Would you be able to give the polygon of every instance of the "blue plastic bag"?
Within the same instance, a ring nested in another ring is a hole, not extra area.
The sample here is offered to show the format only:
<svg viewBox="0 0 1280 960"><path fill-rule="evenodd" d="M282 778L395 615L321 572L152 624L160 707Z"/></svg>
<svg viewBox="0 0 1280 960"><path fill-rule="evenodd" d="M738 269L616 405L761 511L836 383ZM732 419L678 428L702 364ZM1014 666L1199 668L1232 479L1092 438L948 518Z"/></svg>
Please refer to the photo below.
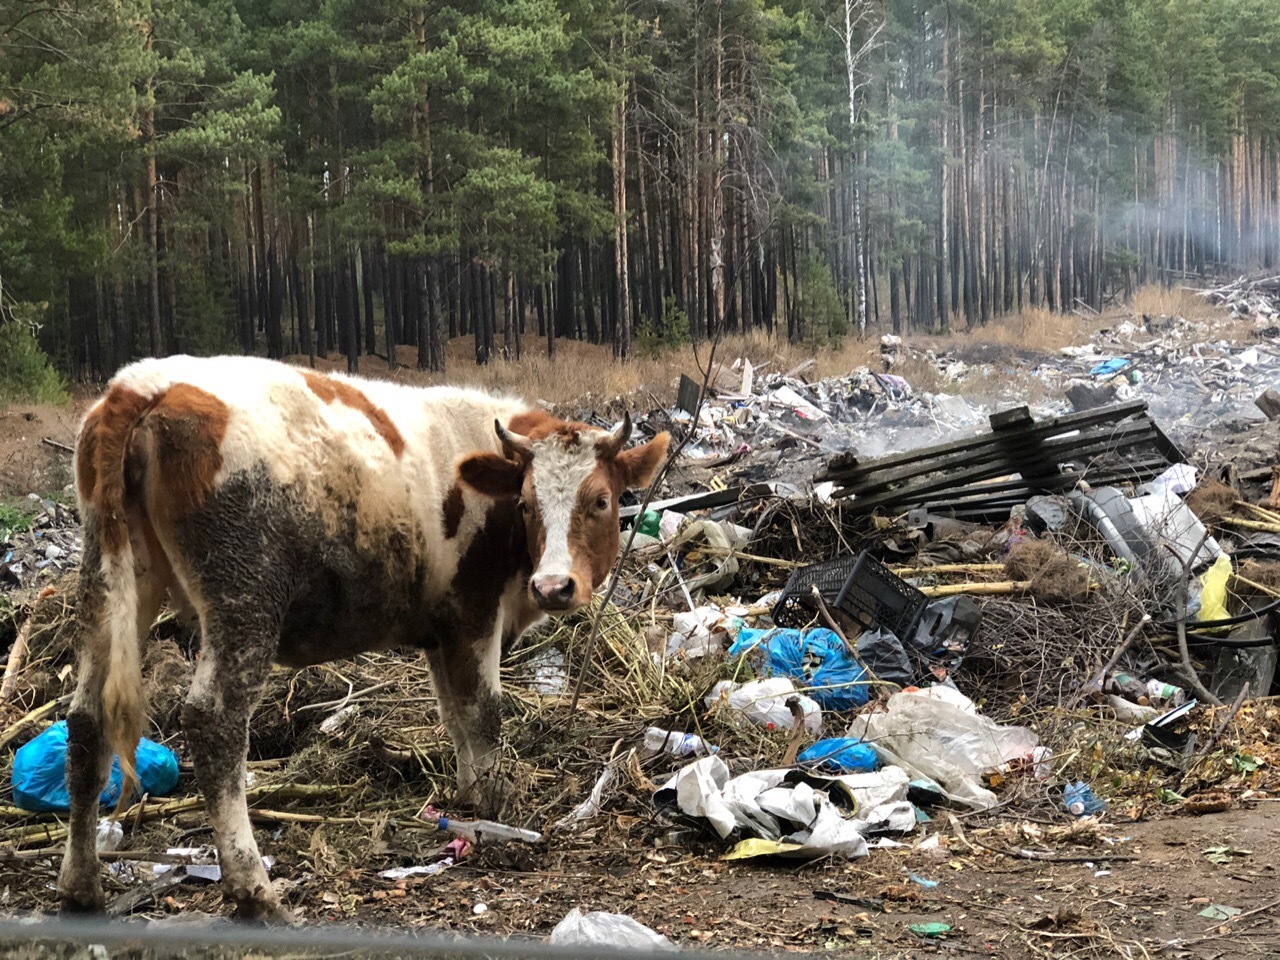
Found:
<svg viewBox="0 0 1280 960"><path fill-rule="evenodd" d="M830 738L818 741L797 755L797 763L804 765L813 765L839 774L877 771L880 765L878 756L873 748L857 738Z"/></svg>
<svg viewBox="0 0 1280 960"><path fill-rule="evenodd" d="M803 631L791 629L762 630L743 628L728 653L731 657L744 653L758 644L764 655L764 673L788 677L801 686L815 688L806 692L824 709L846 710L867 704L869 692L863 670L853 659L839 637L830 629L816 628Z"/></svg>
<svg viewBox="0 0 1280 960"><path fill-rule="evenodd" d="M1121 358L1110 358L1096 365L1090 372L1092 376L1103 376L1117 373L1125 369L1130 363L1129 359Z"/></svg>
<svg viewBox="0 0 1280 960"><path fill-rule="evenodd" d="M67 730L65 721L59 721L17 750L12 769L12 791L15 805L25 810L36 812L65 811L69 810L69 795L66 778ZM155 796L167 795L176 785L179 777L177 757L170 749L143 738L137 747L135 764L141 788L135 792L135 798L145 793ZM118 757L113 757L110 779L100 798L101 805L112 807L118 802L123 788L123 777Z"/></svg>

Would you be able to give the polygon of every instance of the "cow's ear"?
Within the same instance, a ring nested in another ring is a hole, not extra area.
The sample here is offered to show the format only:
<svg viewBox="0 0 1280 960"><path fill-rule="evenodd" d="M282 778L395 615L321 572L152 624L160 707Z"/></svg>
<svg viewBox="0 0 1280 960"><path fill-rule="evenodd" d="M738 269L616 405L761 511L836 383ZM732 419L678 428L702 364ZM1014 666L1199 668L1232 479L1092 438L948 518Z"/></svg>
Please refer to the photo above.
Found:
<svg viewBox="0 0 1280 960"><path fill-rule="evenodd" d="M650 441L640 446L621 451L616 457L616 462L620 468L627 488L646 488L667 456L670 439L668 432L662 432Z"/></svg>
<svg viewBox="0 0 1280 960"><path fill-rule="evenodd" d="M477 452L460 459L457 468L459 479L480 494L492 497L513 496L520 494L523 483L524 466L495 453Z"/></svg>

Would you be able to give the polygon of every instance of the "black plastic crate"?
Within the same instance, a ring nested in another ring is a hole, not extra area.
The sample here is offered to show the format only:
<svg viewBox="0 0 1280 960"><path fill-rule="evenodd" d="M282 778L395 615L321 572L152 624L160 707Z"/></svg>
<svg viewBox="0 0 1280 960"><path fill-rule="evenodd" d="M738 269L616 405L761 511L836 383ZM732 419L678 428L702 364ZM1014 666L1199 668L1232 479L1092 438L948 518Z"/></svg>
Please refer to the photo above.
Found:
<svg viewBox="0 0 1280 960"><path fill-rule="evenodd" d="M854 557L847 556L804 567L793 572L773 612L774 623L780 627L801 628L811 623L818 614L812 598L812 587L816 585L825 603L849 617L867 631L878 626L892 632L901 640L910 642L928 601L924 594L898 577L866 551Z"/></svg>
<svg viewBox="0 0 1280 960"><path fill-rule="evenodd" d="M828 607L833 607L841 594L850 572L850 557L839 557L834 559L806 566L793 571L772 613L772 618L776 626L790 628L801 628L813 621L818 612L811 596L811 589L815 584Z"/></svg>

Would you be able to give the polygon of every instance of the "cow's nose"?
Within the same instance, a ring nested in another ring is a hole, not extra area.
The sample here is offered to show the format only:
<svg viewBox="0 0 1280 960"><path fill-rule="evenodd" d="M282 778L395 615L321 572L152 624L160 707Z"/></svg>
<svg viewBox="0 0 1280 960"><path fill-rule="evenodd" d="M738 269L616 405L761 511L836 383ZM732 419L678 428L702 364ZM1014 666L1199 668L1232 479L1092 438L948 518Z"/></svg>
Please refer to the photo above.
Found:
<svg viewBox="0 0 1280 960"><path fill-rule="evenodd" d="M542 610L565 610L571 605L575 591L575 584L572 576L556 575L538 575L531 580L531 588L535 601Z"/></svg>

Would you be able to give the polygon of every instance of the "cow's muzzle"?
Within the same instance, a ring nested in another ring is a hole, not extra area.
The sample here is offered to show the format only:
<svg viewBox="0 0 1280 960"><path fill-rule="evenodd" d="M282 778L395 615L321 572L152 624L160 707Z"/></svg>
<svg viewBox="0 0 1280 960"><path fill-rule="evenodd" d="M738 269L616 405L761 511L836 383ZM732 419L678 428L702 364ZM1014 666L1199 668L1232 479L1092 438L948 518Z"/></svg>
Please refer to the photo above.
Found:
<svg viewBox="0 0 1280 960"><path fill-rule="evenodd" d="M576 600L577 586L573 576L558 575L535 575L530 582L530 591L535 602L540 609L546 612L561 612L570 610L578 606Z"/></svg>

